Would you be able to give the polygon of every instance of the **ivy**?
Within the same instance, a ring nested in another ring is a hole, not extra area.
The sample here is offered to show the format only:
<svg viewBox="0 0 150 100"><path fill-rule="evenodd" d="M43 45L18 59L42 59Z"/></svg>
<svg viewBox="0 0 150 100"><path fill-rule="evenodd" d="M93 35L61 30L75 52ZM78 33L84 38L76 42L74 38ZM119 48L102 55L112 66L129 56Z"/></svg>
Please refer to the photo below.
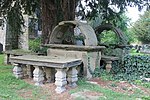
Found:
<svg viewBox="0 0 150 100"><path fill-rule="evenodd" d="M114 62L113 65L112 72L115 72L114 78L118 79L131 81L144 78L149 78L150 76L150 56L148 55L126 55L124 58L124 62L123 64L119 64L119 66L116 66ZM116 71L115 70L115 69L120 69Z"/></svg>

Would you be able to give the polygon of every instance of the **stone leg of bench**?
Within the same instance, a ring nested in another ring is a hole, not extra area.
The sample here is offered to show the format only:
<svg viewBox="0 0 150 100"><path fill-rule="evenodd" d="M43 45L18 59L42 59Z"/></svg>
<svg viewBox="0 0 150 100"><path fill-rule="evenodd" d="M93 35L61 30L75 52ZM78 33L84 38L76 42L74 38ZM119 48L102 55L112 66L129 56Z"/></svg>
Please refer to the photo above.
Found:
<svg viewBox="0 0 150 100"><path fill-rule="evenodd" d="M33 80L35 81L35 85L39 86L42 85L43 85L44 77L44 72L42 68L43 67L38 66L34 66L35 68L33 72Z"/></svg>
<svg viewBox="0 0 150 100"><path fill-rule="evenodd" d="M68 76L67 80L69 84L67 84L71 87L76 87L77 86L76 82L78 81L78 76L77 78L78 70L77 72L76 67L72 67L71 69L70 67L67 73L67 77Z"/></svg>
<svg viewBox="0 0 150 100"><path fill-rule="evenodd" d="M56 90L55 88L56 93L61 93L65 91L66 90L65 85L67 84L66 77L66 69L64 69L56 68L56 72L57 71L55 75L55 80Z"/></svg>
<svg viewBox="0 0 150 100"><path fill-rule="evenodd" d="M14 74L16 78L22 78L23 76L23 68L22 70L21 65L17 64L13 64L14 66L13 70L13 74Z"/></svg>
<svg viewBox="0 0 150 100"><path fill-rule="evenodd" d="M112 61L105 61L106 63L106 71L109 72L110 72L110 71L112 67L111 63L112 65Z"/></svg>

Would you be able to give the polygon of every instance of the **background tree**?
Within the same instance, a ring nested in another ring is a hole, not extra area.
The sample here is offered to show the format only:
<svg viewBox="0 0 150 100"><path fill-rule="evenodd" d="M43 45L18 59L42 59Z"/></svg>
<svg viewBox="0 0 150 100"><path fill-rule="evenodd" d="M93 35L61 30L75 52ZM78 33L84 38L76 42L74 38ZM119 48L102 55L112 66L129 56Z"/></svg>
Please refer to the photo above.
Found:
<svg viewBox="0 0 150 100"><path fill-rule="evenodd" d="M127 6L138 6L139 10L143 8L144 4L148 8L150 7L149 2L149 0L143 0L145 1L137 0L1 0L0 3L0 12L3 17L5 17L7 22L8 22L10 31L11 31L11 34L17 34L15 35L11 35L14 36L18 41L19 34L23 33L22 32L22 27L24 23L23 19L22 14L34 15L34 14L38 8L41 12L42 26L42 43L47 43L52 30L55 25L59 22L63 20L74 20L75 16L75 8L78 6L80 8L77 13L77 15L83 16L90 19L94 18L100 14L103 21L103 23L107 23L111 21L114 25L120 19L119 15L125 10ZM115 11L112 6L112 5L117 7L119 10L120 11ZM86 2L86 6L83 6L81 2L82 1ZM17 47L16 45L19 43L14 44L14 45L16 49ZM91 8L88 10L86 10L86 7ZM86 11L86 13L85 14L85 9Z"/></svg>
<svg viewBox="0 0 150 100"><path fill-rule="evenodd" d="M136 36L140 42L141 41L143 43L150 43L150 19L149 21L150 15L150 11L145 11L143 15L140 15L140 17L138 21L134 23L133 28L132 26L132 31Z"/></svg>

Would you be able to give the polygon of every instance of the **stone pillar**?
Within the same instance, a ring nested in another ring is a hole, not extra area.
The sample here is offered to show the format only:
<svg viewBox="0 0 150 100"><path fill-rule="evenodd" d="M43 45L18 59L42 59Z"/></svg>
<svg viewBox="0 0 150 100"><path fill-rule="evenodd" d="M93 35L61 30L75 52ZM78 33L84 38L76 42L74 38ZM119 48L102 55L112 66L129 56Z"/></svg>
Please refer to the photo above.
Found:
<svg viewBox="0 0 150 100"><path fill-rule="evenodd" d="M87 52L82 54L82 59L84 66L84 74L87 79L91 79L92 78L92 74L94 73L95 68L100 66L101 52Z"/></svg>
<svg viewBox="0 0 150 100"><path fill-rule="evenodd" d="M19 64L13 64L14 66L13 71L13 75L14 73L15 77L21 79L23 76L23 70Z"/></svg>
<svg viewBox="0 0 150 100"><path fill-rule="evenodd" d="M66 69L62 69L56 68L56 72L57 71L55 75L55 80L56 90L55 88L56 93L61 93L65 91L66 90L65 85L67 84L66 77Z"/></svg>
<svg viewBox="0 0 150 100"><path fill-rule="evenodd" d="M6 41L6 22L3 17L0 16L0 42L3 46L3 51L5 51ZM2 22L2 21L4 21L3 25Z"/></svg>
<svg viewBox="0 0 150 100"><path fill-rule="evenodd" d="M67 79L68 82L70 87L76 87L77 86L76 82L78 81L78 76L77 78L78 70L77 72L76 67L72 67L71 69L70 67L67 73L68 78Z"/></svg>
<svg viewBox="0 0 150 100"><path fill-rule="evenodd" d="M42 85L43 85L44 77L44 73L42 67L36 66L34 66L35 68L33 72L33 77L34 75L33 80L35 81L35 85L39 86Z"/></svg>
<svg viewBox="0 0 150 100"><path fill-rule="evenodd" d="M25 23L25 28L24 26L23 31L24 33L20 35L19 42L19 48L23 49L24 50L28 50L29 48L29 44L28 46L29 42L28 44L29 37L29 33L28 29L29 25L28 26L29 22L29 16L27 15L22 16L24 17Z"/></svg>
<svg viewBox="0 0 150 100"><path fill-rule="evenodd" d="M111 63L112 65L112 61L106 61L106 71L109 72L110 72L111 68L112 68Z"/></svg>

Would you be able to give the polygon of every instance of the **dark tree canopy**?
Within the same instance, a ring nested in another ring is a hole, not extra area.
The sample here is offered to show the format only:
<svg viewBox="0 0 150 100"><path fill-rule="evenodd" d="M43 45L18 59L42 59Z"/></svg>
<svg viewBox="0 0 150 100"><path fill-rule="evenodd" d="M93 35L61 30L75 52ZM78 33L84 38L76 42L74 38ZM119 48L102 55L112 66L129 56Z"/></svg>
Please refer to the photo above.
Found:
<svg viewBox="0 0 150 100"><path fill-rule="evenodd" d="M78 5L80 11L76 12L76 15L84 16L84 18L94 18L100 14L104 23L106 23L110 22L113 24L114 24L119 20L121 20L120 13L121 15L123 11L124 12L127 6L138 6L139 10L140 10L145 6L146 6L148 10L150 7L150 1L148 0L83 0L86 4L86 6L83 6L81 3L82 0L4 0L0 0L0 15L6 18L6 20L9 25L10 29L13 32L10 34L16 34L15 37L18 37L19 34L22 33L22 27L24 23L22 14L34 15L34 14L38 9L41 13L42 25L42 35L43 43L47 43L52 30L54 26L58 24L58 22L62 21L63 20L74 20L75 16L75 9ZM116 6L119 10L120 11L115 11L111 5ZM86 12L85 14L85 10L88 7L91 9Z"/></svg>
<svg viewBox="0 0 150 100"><path fill-rule="evenodd" d="M105 23L112 22L110 23L115 24L118 20L122 20L121 18L122 12L123 14L126 9L127 11L127 6L134 7L138 7L139 12L140 11L144 8L142 7L146 7L148 11L150 8L150 1L148 0L89 0L91 1L87 0L82 0L86 2L86 7L83 7L83 6L80 0L79 6L83 9L80 9L78 13L79 14L86 17L87 18L94 18L99 15L101 15L102 20L103 18L103 23ZM87 14L85 14L85 8L86 10L88 6L90 9L91 10L87 10Z"/></svg>

